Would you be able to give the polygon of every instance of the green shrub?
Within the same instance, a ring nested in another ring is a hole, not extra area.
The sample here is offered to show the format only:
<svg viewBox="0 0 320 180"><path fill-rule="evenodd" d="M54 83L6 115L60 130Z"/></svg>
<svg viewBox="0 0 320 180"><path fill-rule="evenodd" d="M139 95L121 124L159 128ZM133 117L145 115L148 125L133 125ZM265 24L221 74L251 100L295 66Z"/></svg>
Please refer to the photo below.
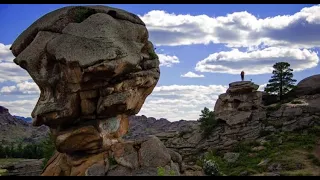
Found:
<svg viewBox="0 0 320 180"><path fill-rule="evenodd" d="M155 52L151 51L153 52L149 52L150 58L153 59L158 59L158 56Z"/></svg>
<svg viewBox="0 0 320 180"><path fill-rule="evenodd" d="M171 169L171 170L168 171L170 172L166 172L165 168L160 166L161 167L157 167L157 175L160 176L175 176L175 171Z"/></svg>
<svg viewBox="0 0 320 180"><path fill-rule="evenodd" d="M110 157L108 158L110 166L117 165L117 164L116 160L112 157Z"/></svg>
<svg viewBox="0 0 320 180"><path fill-rule="evenodd" d="M207 159L209 160L204 160L203 165L203 170L206 175L211 176L220 176L221 174L219 170L218 164L213 160L211 159Z"/></svg>
<svg viewBox="0 0 320 180"><path fill-rule="evenodd" d="M158 176L165 176L165 168L163 167L159 167L158 166L157 171Z"/></svg>
<svg viewBox="0 0 320 180"><path fill-rule="evenodd" d="M262 137L270 135L272 132L270 131L265 130L261 130L259 134L259 137Z"/></svg>
<svg viewBox="0 0 320 180"><path fill-rule="evenodd" d="M171 170L169 172L170 177L171 176L175 176L175 171Z"/></svg>
<svg viewBox="0 0 320 180"><path fill-rule="evenodd" d="M312 154L308 154L307 157L310 161L311 160L312 163L317 166L320 166L320 162L319 158L318 160L316 156Z"/></svg>

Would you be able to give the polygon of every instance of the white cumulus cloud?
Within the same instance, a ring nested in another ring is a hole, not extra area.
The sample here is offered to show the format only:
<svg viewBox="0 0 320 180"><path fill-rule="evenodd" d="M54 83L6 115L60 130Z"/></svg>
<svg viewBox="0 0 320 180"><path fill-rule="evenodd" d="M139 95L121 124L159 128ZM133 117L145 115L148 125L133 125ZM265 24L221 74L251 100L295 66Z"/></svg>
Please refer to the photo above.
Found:
<svg viewBox="0 0 320 180"><path fill-rule="evenodd" d="M267 83L260 85L258 89L258 91L264 91L264 90L267 85Z"/></svg>
<svg viewBox="0 0 320 180"><path fill-rule="evenodd" d="M249 12L245 11L226 14L225 16L211 17L205 14L201 15L179 14L171 13L161 10L152 10L145 14L140 16L145 23L150 33L150 38L157 46L166 45L172 46L197 44L220 43L225 44L229 47L254 47L262 44L266 46L288 46L296 48L305 48L320 47L320 5L316 5L311 7L306 7L291 15L282 15L264 18L260 18L255 16Z"/></svg>
<svg viewBox="0 0 320 180"><path fill-rule="evenodd" d="M160 63L160 66L172 67L173 63L174 64L180 63L179 58L176 56L172 56L165 54L158 54L159 59Z"/></svg>
<svg viewBox="0 0 320 180"><path fill-rule="evenodd" d="M27 94L39 94L40 92L39 87L33 82L23 81L25 82L18 83L14 86L5 86L0 89L0 94L12 94L16 95Z"/></svg>
<svg viewBox="0 0 320 180"><path fill-rule="evenodd" d="M19 83L20 82L26 81L31 79L30 75L27 72L27 71L23 69L19 66L14 63L13 62L14 57L9 49L11 45L5 45L1 43L0 44L0 83L6 81L11 81Z"/></svg>
<svg viewBox="0 0 320 180"><path fill-rule="evenodd" d="M160 86L156 87L150 96L148 96L139 114L140 115L145 115L149 117L162 118L166 118L170 121L177 121L182 119L187 120L196 120L198 119L202 109L205 107L207 107L212 110L219 95L226 92L227 86L217 85L210 85L206 86L198 85L171 85L167 86Z"/></svg>
<svg viewBox="0 0 320 180"><path fill-rule="evenodd" d="M9 61L11 62L14 58L14 57L11 51L10 50L11 44L7 45L6 45L2 43L0 43L0 62L3 61Z"/></svg>
<svg viewBox="0 0 320 180"><path fill-rule="evenodd" d="M181 77L194 78L200 78L205 77L205 76L201 74L197 74L193 72L190 71L185 74L181 75Z"/></svg>
<svg viewBox="0 0 320 180"><path fill-rule="evenodd" d="M227 73L230 74L239 74L243 70L247 74L263 74L272 72L272 67L276 62L280 62L282 61L290 63L290 67L295 71L300 71L317 66L319 62L319 58L316 52L306 49L281 48L277 47L270 47L262 50L258 50L247 52L242 52L237 49L234 49L230 51L223 51L211 54L206 58L200 61L196 65L195 70L201 72Z"/></svg>
<svg viewBox="0 0 320 180"><path fill-rule="evenodd" d="M7 101L1 101L0 99L0 105L5 107L9 109L10 114L15 115L27 117L31 117L31 114L37 102L38 98L33 98L35 99L23 99Z"/></svg>

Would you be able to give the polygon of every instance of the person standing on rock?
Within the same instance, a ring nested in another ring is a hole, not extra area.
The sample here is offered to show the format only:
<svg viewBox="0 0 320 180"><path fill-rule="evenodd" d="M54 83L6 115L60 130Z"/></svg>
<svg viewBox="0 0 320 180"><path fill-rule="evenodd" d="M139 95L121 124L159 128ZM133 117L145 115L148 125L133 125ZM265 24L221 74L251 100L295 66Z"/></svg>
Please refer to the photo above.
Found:
<svg viewBox="0 0 320 180"><path fill-rule="evenodd" d="M241 71L241 80L244 81L244 73L245 75L244 71Z"/></svg>

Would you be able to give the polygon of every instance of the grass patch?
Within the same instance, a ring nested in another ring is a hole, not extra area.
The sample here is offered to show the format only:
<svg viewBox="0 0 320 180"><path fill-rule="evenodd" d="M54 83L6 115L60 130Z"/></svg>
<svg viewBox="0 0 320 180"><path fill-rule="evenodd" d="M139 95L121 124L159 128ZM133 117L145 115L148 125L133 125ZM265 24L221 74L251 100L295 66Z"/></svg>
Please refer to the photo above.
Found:
<svg viewBox="0 0 320 180"><path fill-rule="evenodd" d="M0 161L0 165L7 165L12 163L16 163L24 159L18 158L1 158ZM0 176L5 176L8 172L6 169L0 169Z"/></svg>
<svg viewBox="0 0 320 180"><path fill-rule="evenodd" d="M307 156L308 159L312 161L311 162L315 165L320 167L320 162L318 158L317 160L317 157L313 154L309 153Z"/></svg>
<svg viewBox="0 0 320 180"><path fill-rule="evenodd" d="M270 112L271 111L276 111L280 109L281 107L281 103L276 103L278 104L275 104L268 106L266 110Z"/></svg>
<svg viewBox="0 0 320 180"><path fill-rule="evenodd" d="M165 171L167 170L165 168L160 166L161 167L157 167L157 175L160 176L175 176L175 174L174 170Z"/></svg>
<svg viewBox="0 0 320 180"><path fill-rule="evenodd" d="M310 173L308 170L297 170L295 171L284 171L280 173L280 176L311 176L313 175L311 171Z"/></svg>
<svg viewBox="0 0 320 180"><path fill-rule="evenodd" d="M232 163L226 162L223 158L223 154L215 151L211 152L207 152L203 159L210 159L216 162L221 172L222 173L229 176L238 176L245 173L245 174L250 175L263 173L268 171L268 167L272 164L281 164L281 172L288 173L290 174L289 171L296 175L303 175L310 174L310 172L305 172L300 169L305 168L305 165L301 163L302 159L306 155L299 153L300 151L305 152L310 152L316 147L316 143L320 136L320 130L319 125L309 129L306 133L302 133L302 130L298 131L288 132L284 132L267 136L266 139L267 141L264 145L265 149L258 151L253 151L253 147L260 146L260 143L255 141L250 141L242 142L236 145L231 151L234 152L241 153L237 161ZM310 161L315 164L315 165L319 163L318 159L309 155ZM259 162L267 159L270 161L264 166L258 166ZM202 160L197 160L197 165L203 166Z"/></svg>
<svg viewBox="0 0 320 180"><path fill-rule="evenodd" d="M0 176L5 176L7 174L7 170L5 169L0 169Z"/></svg>
<svg viewBox="0 0 320 180"><path fill-rule="evenodd" d="M294 100L289 103L293 104L303 104L303 102L299 100Z"/></svg>
<svg viewBox="0 0 320 180"><path fill-rule="evenodd" d="M20 158L1 158L0 161L0 165L4 165L18 162L24 159Z"/></svg>
<svg viewBox="0 0 320 180"><path fill-rule="evenodd" d="M161 167L157 167L157 175L160 176L165 176L165 168Z"/></svg>

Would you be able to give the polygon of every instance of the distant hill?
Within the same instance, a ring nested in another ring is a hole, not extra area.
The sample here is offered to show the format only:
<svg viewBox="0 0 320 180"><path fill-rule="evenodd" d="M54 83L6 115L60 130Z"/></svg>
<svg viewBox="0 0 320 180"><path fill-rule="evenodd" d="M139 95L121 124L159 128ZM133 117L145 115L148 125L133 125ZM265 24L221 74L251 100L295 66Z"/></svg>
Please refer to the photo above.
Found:
<svg viewBox="0 0 320 180"><path fill-rule="evenodd" d="M0 143L4 144L8 144L14 142L22 141L25 143L31 143L39 141L50 131L47 126L34 127L31 125L32 119L31 117L25 117L13 115L10 114L8 109L0 105ZM166 119L162 118L158 119L151 117L147 117L143 115L141 116L133 116L129 117L129 130L128 134L123 137L126 139L132 139L147 136L145 135L157 134L163 132L181 131L187 129L192 129L191 127L198 124L198 121L188 121L182 120L174 122L171 122Z"/></svg>
<svg viewBox="0 0 320 180"><path fill-rule="evenodd" d="M14 118L20 119L30 123L32 122L32 118L30 117L25 117L13 115Z"/></svg>
<svg viewBox="0 0 320 180"><path fill-rule="evenodd" d="M8 145L11 143L16 143L20 142L25 143L35 143L41 141L49 131L48 127L44 126L37 127L33 127L31 123L29 121L23 120L29 118L25 118L24 119L16 117L11 115L8 109L2 106L0 106L0 143L3 145Z"/></svg>
<svg viewBox="0 0 320 180"><path fill-rule="evenodd" d="M187 131L192 130L194 126L198 126L200 122L193 120L183 120L172 122L164 118L157 119L153 117L147 117L143 115L141 116L134 115L129 117L129 128L128 133L123 137L126 139L133 139L143 137L149 135L153 135L166 132L174 132Z"/></svg>

